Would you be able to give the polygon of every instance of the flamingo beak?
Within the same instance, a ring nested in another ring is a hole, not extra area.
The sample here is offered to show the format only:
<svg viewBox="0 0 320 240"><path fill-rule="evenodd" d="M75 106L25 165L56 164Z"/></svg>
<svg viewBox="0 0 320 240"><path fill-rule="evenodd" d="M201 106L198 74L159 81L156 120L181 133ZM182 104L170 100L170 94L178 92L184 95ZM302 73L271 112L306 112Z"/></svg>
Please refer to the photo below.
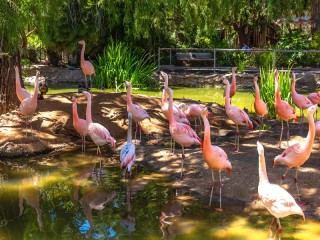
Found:
<svg viewBox="0 0 320 240"><path fill-rule="evenodd" d="M278 162L274 161L273 167L275 167L277 163Z"/></svg>
<svg viewBox="0 0 320 240"><path fill-rule="evenodd" d="M230 174L231 172L231 168L226 168L227 173Z"/></svg>

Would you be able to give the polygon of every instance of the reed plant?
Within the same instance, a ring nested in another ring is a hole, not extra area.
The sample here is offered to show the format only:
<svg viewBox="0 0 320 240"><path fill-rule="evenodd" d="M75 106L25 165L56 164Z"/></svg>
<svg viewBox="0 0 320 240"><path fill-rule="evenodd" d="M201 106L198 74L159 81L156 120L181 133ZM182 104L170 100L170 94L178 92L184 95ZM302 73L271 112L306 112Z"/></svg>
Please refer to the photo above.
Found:
<svg viewBox="0 0 320 240"><path fill-rule="evenodd" d="M260 81L258 81L259 86L260 90L260 96L262 100L266 103L268 110L268 117L271 118L276 118L275 106L275 80L274 73L275 69L271 68L261 68L260 71ZM280 93L281 99L288 102L288 103L292 105L291 86L292 80L290 75L291 71L291 67L286 71L279 71L279 75Z"/></svg>
<svg viewBox="0 0 320 240"><path fill-rule="evenodd" d="M127 45L121 42L112 42L104 51L101 55L98 56L96 62L94 63L96 72L95 85L100 88L102 87L109 88L116 88L117 90L123 85L125 81L130 81L134 87L139 88L154 88L156 80L153 77L153 73L157 68L156 64L152 61L152 56L144 51L134 50Z"/></svg>

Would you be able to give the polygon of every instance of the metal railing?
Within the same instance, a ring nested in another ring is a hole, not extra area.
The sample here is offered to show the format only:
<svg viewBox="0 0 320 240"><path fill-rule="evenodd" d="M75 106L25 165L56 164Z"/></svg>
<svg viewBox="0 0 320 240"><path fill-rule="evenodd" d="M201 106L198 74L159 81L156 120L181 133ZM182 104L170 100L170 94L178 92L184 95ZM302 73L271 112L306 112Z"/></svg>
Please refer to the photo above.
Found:
<svg viewBox="0 0 320 240"><path fill-rule="evenodd" d="M232 66L236 66L240 64L246 65L245 69L253 71L259 71L259 64L267 64L262 61L268 61L270 66L274 68L293 68L297 70L301 69L316 70L320 70L320 50L289 50L267 49L259 49L255 48L249 49L235 49L213 48L158 48L158 67L161 71L162 69L173 70L192 70L199 71L203 70L217 72L215 71L228 69ZM198 61L196 66L194 66L192 60L185 65L176 59L176 52L210 52L213 59L214 60L203 65L200 65ZM223 63L228 63L231 65L226 65ZM236 53L243 53L241 54L234 54ZM260 61L260 63L256 63Z"/></svg>

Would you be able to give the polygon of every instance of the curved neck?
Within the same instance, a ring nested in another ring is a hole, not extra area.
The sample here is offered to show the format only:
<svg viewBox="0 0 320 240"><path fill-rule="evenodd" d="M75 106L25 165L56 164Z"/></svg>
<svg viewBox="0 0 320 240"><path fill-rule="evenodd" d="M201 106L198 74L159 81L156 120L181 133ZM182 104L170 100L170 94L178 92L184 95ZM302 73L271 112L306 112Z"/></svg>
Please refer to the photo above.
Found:
<svg viewBox="0 0 320 240"><path fill-rule="evenodd" d="M85 47L85 43L82 44L81 55L81 57L80 60L82 64L85 60L84 57Z"/></svg>
<svg viewBox="0 0 320 240"><path fill-rule="evenodd" d="M175 121L173 115L173 95L171 91L169 93L169 100L168 115L168 119L169 123L173 122Z"/></svg>
<svg viewBox="0 0 320 240"><path fill-rule="evenodd" d="M236 87L236 76L234 71L232 74L232 85L235 89Z"/></svg>
<svg viewBox="0 0 320 240"><path fill-rule="evenodd" d="M209 146L211 146L211 142L210 129L210 124L206 116L202 116L202 117L204 124L204 141L203 143L204 147Z"/></svg>
<svg viewBox="0 0 320 240"><path fill-rule="evenodd" d="M279 81L277 77L275 79L275 100L277 101L281 100L280 96Z"/></svg>
<svg viewBox="0 0 320 240"><path fill-rule="evenodd" d="M259 184L265 182L269 182L266 170L265 160L264 153L260 155L259 156Z"/></svg>
<svg viewBox="0 0 320 240"><path fill-rule="evenodd" d="M309 143L310 143L310 147L312 148L314 142L315 134L315 126L313 114L308 114L308 118L309 128L308 134L306 138L306 142Z"/></svg>
<svg viewBox="0 0 320 240"><path fill-rule="evenodd" d="M231 104L230 106L230 86L228 81L226 85L225 98L225 108L230 108Z"/></svg>
<svg viewBox="0 0 320 240"><path fill-rule="evenodd" d="M127 136L127 143L132 143L132 117L131 112L128 117L129 122Z"/></svg>
<svg viewBox="0 0 320 240"><path fill-rule="evenodd" d="M127 87L127 104L130 105L132 104L131 91L131 85L130 85L128 86Z"/></svg>
<svg viewBox="0 0 320 240"><path fill-rule="evenodd" d="M15 71L16 83L16 88L19 89L21 88L20 76L19 71Z"/></svg>
<svg viewBox="0 0 320 240"><path fill-rule="evenodd" d="M86 120L87 124L92 123L91 108L91 96L90 94L87 98L87 102L86 115Z"/></svg>
<svg viewBox="0 0 320 240"><path fill-rule="evenodd" d="M296 94L295 85L295 80L292 80L291 88L292 94Z"/></svg>
<svg viewBox="0 0 320 240"><path fill-rule="evenodd" d="M166 91L167 90L163 89L162 100L162 106L167 100L167 96Z"/></svg>
<svg viewBox="0 0 320 240"><path fill-rule="evenodd" d="M255 91L255 99L258 100L260 99L260 94L259 87L257 81L254 81Z"/></svg>
<svg viewBox="0 0 320 240"><path fill-rule="evenodd" d="M73 102L72 107L73 118L74 120L78 120L79 118L77 110L77 103L75 102Z"/></svg>

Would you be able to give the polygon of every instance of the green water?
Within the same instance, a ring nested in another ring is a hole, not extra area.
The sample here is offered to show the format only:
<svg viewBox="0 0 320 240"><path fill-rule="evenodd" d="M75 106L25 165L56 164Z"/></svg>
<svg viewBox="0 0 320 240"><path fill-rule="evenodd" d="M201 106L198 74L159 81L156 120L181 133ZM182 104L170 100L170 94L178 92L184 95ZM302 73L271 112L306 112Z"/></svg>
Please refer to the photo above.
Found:
<svg viewBox="0 0 320 240"><path fill-rule="evenodd" d="M269 235L268 228L271 221L271 215L265 210L256 210L247 208L244 204L236 200L230 200L224 199L224 212L220 213L206 207L208 203L208 199L199 198L197 194L183 188L174 188L165 176L152 171L142 165L135 164L131 176L126 177L119 167L118 159L110 158L99 158L94 155L94 149L89 149L89 153L83 155L77 150L68 149L41 156L20 159L0 161L0 239L85 239L86 235L92 239L223 239L266 239ZM283 239L317 239L320 234L320 223L309 219L304 222L300 216L290 216L282 219ZM217 202L218 191L214 191L214 202ZM102 166L100 169L100 159Z"/></svg>

